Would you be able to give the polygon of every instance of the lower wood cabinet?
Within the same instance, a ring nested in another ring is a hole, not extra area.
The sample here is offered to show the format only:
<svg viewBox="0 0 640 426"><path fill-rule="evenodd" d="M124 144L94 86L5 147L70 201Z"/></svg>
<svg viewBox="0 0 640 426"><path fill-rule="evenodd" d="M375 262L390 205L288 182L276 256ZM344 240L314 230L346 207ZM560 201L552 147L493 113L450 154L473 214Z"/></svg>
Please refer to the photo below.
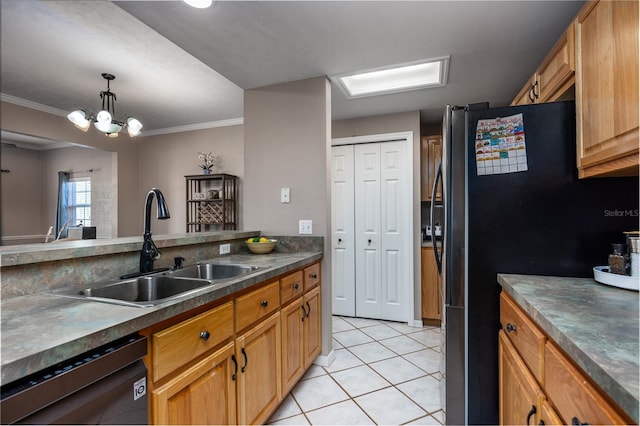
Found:
<svg viewBox="0 0 640 426"><path fill-rule="evenodd" d="M632 424L631 420L582 372L537 325L512 298L503 291L500 297L501 324L503 329L499 331L499 399L500 425L518 424L577 424Z"/></svg>
<svg viewBox="0 0 640 426"><path fill-rule="evenodd" d="M277 407L282 398L281 373L281 344L280 311L274 314L237 338L236 343L236 358L240 364L237 376L237 386L238 424L264 424L273 410Z"/></svg>
<svg viewBox="0 0 640 426"><path fill-rule="evenodd" d="M422 297L421 308L422 318L432 320L441 320L442 316L442 279L438 272L434 254L434 249L431 247L423 247L421 250L421 281Z"/></svg>
<svg viewBox="0 0 640 426"><path fill-rule="evenodd" d="M235 367L232 357L234 353L234 345L232 341L171 380L151 392L151 401L154 413L153 420L155 424L236 424L236 387L233 378Z"/></svg>
<svg viewBox="0 0 640 426"><path fill-rule="evenodd" d="M544 398L542 391L518 354L515 348L503 331L499 331L499 398L500 404L499 419L501 425L532 424L539 424L538 420L540 403Z"/></svg>
<svg viewBox="0 0 640 426"><path fill-rule="evenodd" d="M197 314L191 317L187 313L139 332L149 337L149 352L145 360L149 370L150 424L264 424L321 351L321 294L319 262L281 278L256 285L254 290L202 312L204 308L199 308Z"/></svg>

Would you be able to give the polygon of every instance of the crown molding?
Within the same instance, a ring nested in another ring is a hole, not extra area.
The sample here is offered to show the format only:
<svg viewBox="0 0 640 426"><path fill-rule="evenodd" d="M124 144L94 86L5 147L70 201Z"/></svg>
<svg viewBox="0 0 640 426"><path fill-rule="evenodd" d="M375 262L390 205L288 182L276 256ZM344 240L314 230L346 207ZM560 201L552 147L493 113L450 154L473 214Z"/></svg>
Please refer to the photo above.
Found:
<svg viewBox="0 0 640 426"><path fill-rule="evenodd" d="M145 131L138 137L152 136L199 130L220 127L239 125L243 124L244 120L242 116L238 118L229 119L172 127ZM0 100L6 102L58 116L65 117L69 114L67 111L34 102L3 93L0 93Z"/></svg>

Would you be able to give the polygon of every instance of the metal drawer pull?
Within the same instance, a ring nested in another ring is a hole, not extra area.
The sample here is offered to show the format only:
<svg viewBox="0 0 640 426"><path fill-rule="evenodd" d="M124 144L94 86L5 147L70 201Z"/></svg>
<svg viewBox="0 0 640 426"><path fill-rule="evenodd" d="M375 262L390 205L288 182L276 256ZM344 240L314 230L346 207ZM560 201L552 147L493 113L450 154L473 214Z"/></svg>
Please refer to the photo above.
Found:
<svg viewBox="0 0 640 426"><path fill-rule="evenodd" d="M318 275L314 273L315 274L310 274L309 276L311 277L309 278L316 279L318 278Z"/></svg>
<svg viewBox="0 0 640 426"><path fill-rule="evenodd" d="M301 305L302 313L303 311L302 318L302 322L304 322L304 320L307 315L307 313L305 309L304 305Z"/></svg>
<svg viewBox="0 0 640 426"><path fill-rule="evenodd" d="M306 303L308 310L306 314L307 319L308 318L310 314L311 310L311 307L308 301Z"/></svg>
<svg viewBox="0 0 640 426"><path fill-rule="evenodd" d="M293 288L294 290L298 290L300 286L299 287L299 283L295 283L294 285L293 283Z"/></svg>
<svg viewBox="0 0 640 426"><path fill-rule="evenodd" d="M209 341L208 340L210 337L210 333L207 331L202 331L200 334L200 338L205 341Z"/></svg>
<svg viewBox="0 0 640 426"><path fill-rule="evenodd" d="M267 300L263 300L260 302L260 306L264 308L266 308L268 306L268 302Z"/></svg>
<svg viewBox="0 0 640 426"><path fill-rule="evenodd" d="M244 373L248 363L248 358L244 347L243 349L242 347L241 352L243 354L244 360L245 361L243 367L242 365L241 372L243 372Z"/></svg>
<svg viewBox="0 0 640 426"><path fill-rule="evenodd" d="M516 325L510 324L512 323L507 323L507 324L506 328L507 332L513 332L517 331L517 329Z"/></svg>
<svg viewBox="0 0 640 426"><path fill-rule="evenodd" d="M231 355L233 356L231 358L233 362L235 367L234 372L232 376L232 381L235 381L237 376L238 368L238 364L235 355Z"/></svg>
<svg viewBox="0 0 640 426"><path fill-rule="evenodd" d="M527 416L526 421L526 425L528 425L530 424L530 420L533 415L537 412L536 406L534 405L532 405L532 407Z"/></svg>
<svg viewBox="0 0 640 426"><path fill-rule="evenodd" d="M590 424L586 422L584 423L580 422L580 421L577 417L573 417L571 423L574 426L587 426Z"/></svg>

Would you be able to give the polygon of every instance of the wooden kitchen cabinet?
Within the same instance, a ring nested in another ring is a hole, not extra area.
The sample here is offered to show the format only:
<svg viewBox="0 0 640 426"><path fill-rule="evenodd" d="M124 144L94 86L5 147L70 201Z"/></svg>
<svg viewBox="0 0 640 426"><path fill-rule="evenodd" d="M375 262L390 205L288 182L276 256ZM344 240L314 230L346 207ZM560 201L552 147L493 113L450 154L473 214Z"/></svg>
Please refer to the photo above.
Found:
<svg viewBox="0 0 640 426"><path fill-rule="evenodd" d="M538 424L538 411L544 396L542 391L518 354L515 348L506 336L505 332L501 330L499 334L499 420L501 425L532 424Z"/></svg>
<svg viewBox="0 0 640 426"><path fill-rule="evenodd" d="M588 1L575 19L576 49L576 103L577 125L577 152L579 177L638 175L639 159L639 64L638 29L639 14L638 1Z"/></svg>
<svg viewBox="0 0 640 426"><path fill-rule="evenodd" d="M320 287L316 287L304 295L304 305L306 308L306 317L304 323L304 347L305 363L304 361L305 370L311 365L321 350L321 306Z"/></svg>
<svg viewBox="0 0 640 426"><path fill-rule="evenodd" d="M434 135L432 136L423 136L421 142L421 201L431 201L432 197L432 190L437 170L442 158L442 135ZM442 201L441 187L440 185L436 193L436 201Z"/></svg>
<svg viewBox="0 0 640 426"><path fill-rule="evenodd" d="M575 83L575 42L574 27L572 23L558 40L554 46L541 63L532 77L528 80L512 102L511 106L539 103L553 102L561 100L572 99L574 95L572 89Z"/></svg>
<svg viewBox="0 0 640 426"><path fill-rule="evenodd" d="M233 378L236 367L232 359L235 345L231 342L169 381L151 392L153 411L153 420L155 424L173 424L177 425L192 424L236 424L236 386Z"/></svg>
<svg viewBox="0 0 640 426"><path fill-rule="evenodd" d="M281 371L281 331L280 310L276 313L259 323L248 331L236 338L236 358L240 366L237 377L237 392L238 424L264 424L270 415L282 400Z"/></svg>
<svg viewBox="0 0 640 426"><path fill-rule="evenodd" d="M442 317L442 280L441 276L438 272L434 254L434 249L431 247L423 247L421 250L421 287L422 291L421 304L422 318L432 320L440 321Z"/></svg>
<svg viewBox="0 0 640 426"><path fill-rule="evenodd" d="M320 263L317 262L278 278L254 285L255 289L225 299L218 305L197 308L192 315L185 313L140 331L142 335L149 336L148 353L145 360L149 370L150 424L263 424L279 405L283 398L301 377L321 351L321 290Z"/></svg>
<svg viewBox="0 0 640 426"><path fill-rule="evenodd" d="M282 372L283 394L287 394L313 362L321 350L321 311L319 277L319 263L304 269L305 288L311 289L303 295L294 299L281 309L283 358L282 363ZM281 288L297 290L297 286L302 275L297 273L281 278Z"/></svg>
<svg viewBox="0 0 640 426"><path fill-rule="evenodd" d="M573 361L562 352L557 346L522 309L514 300L503 291L500 297L500 317L501 329L499 333L499 400L500 424L524 424L534 405L535 411L528 420L533 421L537 424L569 424L632 424L631 420L618 408L610 400Z"/></svg>

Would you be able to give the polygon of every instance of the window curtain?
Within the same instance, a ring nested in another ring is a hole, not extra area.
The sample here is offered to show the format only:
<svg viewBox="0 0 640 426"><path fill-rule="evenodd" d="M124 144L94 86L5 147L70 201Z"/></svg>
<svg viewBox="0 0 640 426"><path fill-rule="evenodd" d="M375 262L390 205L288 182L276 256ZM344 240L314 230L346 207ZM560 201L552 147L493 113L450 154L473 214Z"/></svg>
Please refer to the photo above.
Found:
<svg viewBox="0 0 640 426"><path fill-rule="evenodd" d="M58 174L58 198L56 216L55 236L60 236L60 238L67 238L67 232L66 225L68 221L68 207L69 203L68 196L69 179L70 175L69 172L59 171Z"/></svg>

